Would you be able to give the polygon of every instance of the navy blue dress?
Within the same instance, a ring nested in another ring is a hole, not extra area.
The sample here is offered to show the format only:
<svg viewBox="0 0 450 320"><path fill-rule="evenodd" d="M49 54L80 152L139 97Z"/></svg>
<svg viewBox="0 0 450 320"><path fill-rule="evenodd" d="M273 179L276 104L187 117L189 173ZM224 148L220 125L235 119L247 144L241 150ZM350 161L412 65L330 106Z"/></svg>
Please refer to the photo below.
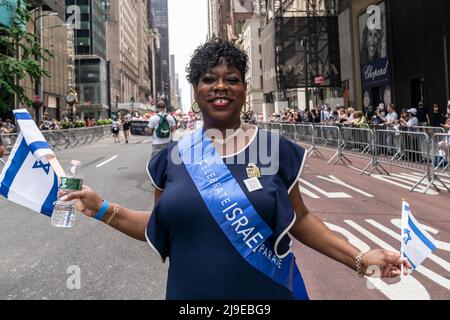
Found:
<svg viewBox="0 0 450 320"><path fill-rule="evenodd" d="M232 245L209 212L184 165L175 160L172 155L178 154L178 145L174 142L153 158L148 165L148 173L155 187L164 191L153 212L146 231L147 240L152 248L156 250L164 262L168 257L170 261L166 299L173 300L210 299L214 300L229 299L249 300L274 299L290 300L294 297L289 290L271 280L244 260ZM274 232L271 240L276 244L276 255L283 256L290 252L291 240L287 234L296 218L287 193L296 185L304 163L305 150L296 144L278 135L259 129L255 134L254 138L246 149L237 155L225 158L224 161L256 210ZM260 180L264 189L249 193L243 181L248 179L246 169L249 163L254 163L260 168L272 168L272 174L264 175ZM261 155L254 151L265 145L269 150ZM274 252L264 252L268 255L274 255Z"/></svg>

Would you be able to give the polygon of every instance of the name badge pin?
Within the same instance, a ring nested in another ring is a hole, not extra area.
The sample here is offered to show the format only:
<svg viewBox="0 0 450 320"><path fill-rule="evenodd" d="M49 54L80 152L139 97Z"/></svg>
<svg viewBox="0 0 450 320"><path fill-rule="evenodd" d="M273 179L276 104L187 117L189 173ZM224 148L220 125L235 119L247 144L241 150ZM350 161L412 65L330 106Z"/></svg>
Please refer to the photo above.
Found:
<svg viewBox="0 0 450 320"><path fill-rule="evenodd" d="M248 178L261 178L261 174L260 170L255 164L251 163L250 163L248 168L245 170L247 170L247 174Z"/></svg>
<svg viewBox="0 0 450 320"><path fill-rule="evenodd" d="M254 177L246 180L244 180L244 182L249 192L253 192L264 189L260 181L257 177Z"/></svg>

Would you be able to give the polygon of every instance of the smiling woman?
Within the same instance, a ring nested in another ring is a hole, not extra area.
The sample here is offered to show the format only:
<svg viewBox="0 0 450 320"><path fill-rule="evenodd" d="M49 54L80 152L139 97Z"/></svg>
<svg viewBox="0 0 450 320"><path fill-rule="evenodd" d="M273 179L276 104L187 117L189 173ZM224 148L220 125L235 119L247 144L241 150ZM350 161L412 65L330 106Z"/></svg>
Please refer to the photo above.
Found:
<svg viewBox="0 0 450 320"><path fill-rule="evenodd" d="M245 103L246 87L244 82L248 59L245 53L228 41L212 40L196 49L188 68L189 79L194 88L195 98L203 115L205 127L176 143L172 143L149 161L147 171L155 189L155 206L152 213L137 212L105 201L90 189L69 194L66 199L80 199L82 212L89 216L98 218L120 231L139 240L146 241L164 261L169 257L170 263L167 287L167 298L179 300L200 299L286 299L308 299L308 294L291 247L292 241L288 233L306 245L352 268L362 277L370 266L378 266L382 276L394 278L400 276L400 266L412 267L398 254L384 250L361 251L328 229L325 224L307 209L302 199L298 182L306 159L306 151L298 145L278 135L241 122L240 113Z"/></svg>

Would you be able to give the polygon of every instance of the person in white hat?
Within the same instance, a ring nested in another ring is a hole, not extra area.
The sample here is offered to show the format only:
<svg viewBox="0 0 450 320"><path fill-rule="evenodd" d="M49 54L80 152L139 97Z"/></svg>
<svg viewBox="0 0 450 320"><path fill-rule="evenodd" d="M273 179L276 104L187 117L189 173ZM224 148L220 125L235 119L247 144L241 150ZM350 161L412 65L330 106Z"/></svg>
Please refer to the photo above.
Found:
<svg viewBox="0 0 450 320"><path fill-rule="evenodd" d="M401 120L402 124L401 122L402 127L413 128L417 126L418 126L418 119L416 115L417 115L417 109L415 108L411 108L407 110L407 112L409 116L407 121L406 121L403 119Z"/></svg>

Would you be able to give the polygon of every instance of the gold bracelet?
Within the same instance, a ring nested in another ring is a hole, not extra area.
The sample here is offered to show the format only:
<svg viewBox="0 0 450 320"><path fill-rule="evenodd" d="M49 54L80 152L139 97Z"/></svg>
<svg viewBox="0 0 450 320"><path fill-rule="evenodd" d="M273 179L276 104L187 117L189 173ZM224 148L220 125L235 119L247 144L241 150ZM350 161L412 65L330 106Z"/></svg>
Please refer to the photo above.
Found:
<svg viewBox="0 0 450 320"><path fill-rule="evenodd" d="M363 273L361 264L363 256L364 256L365 252L361 251L357 254L355 264L356 262L356 272L357 274L360 278L364 278L365 274Z"/></svg>
<svg viewBox="0 0 450 320"><path fill-rule="evenodd" d="M118 205L114 205L113 209L113 213L110 218L106 221L106 225L110 225L112 221L115 217L117 214L119 210L119 206Z"/></svg>

